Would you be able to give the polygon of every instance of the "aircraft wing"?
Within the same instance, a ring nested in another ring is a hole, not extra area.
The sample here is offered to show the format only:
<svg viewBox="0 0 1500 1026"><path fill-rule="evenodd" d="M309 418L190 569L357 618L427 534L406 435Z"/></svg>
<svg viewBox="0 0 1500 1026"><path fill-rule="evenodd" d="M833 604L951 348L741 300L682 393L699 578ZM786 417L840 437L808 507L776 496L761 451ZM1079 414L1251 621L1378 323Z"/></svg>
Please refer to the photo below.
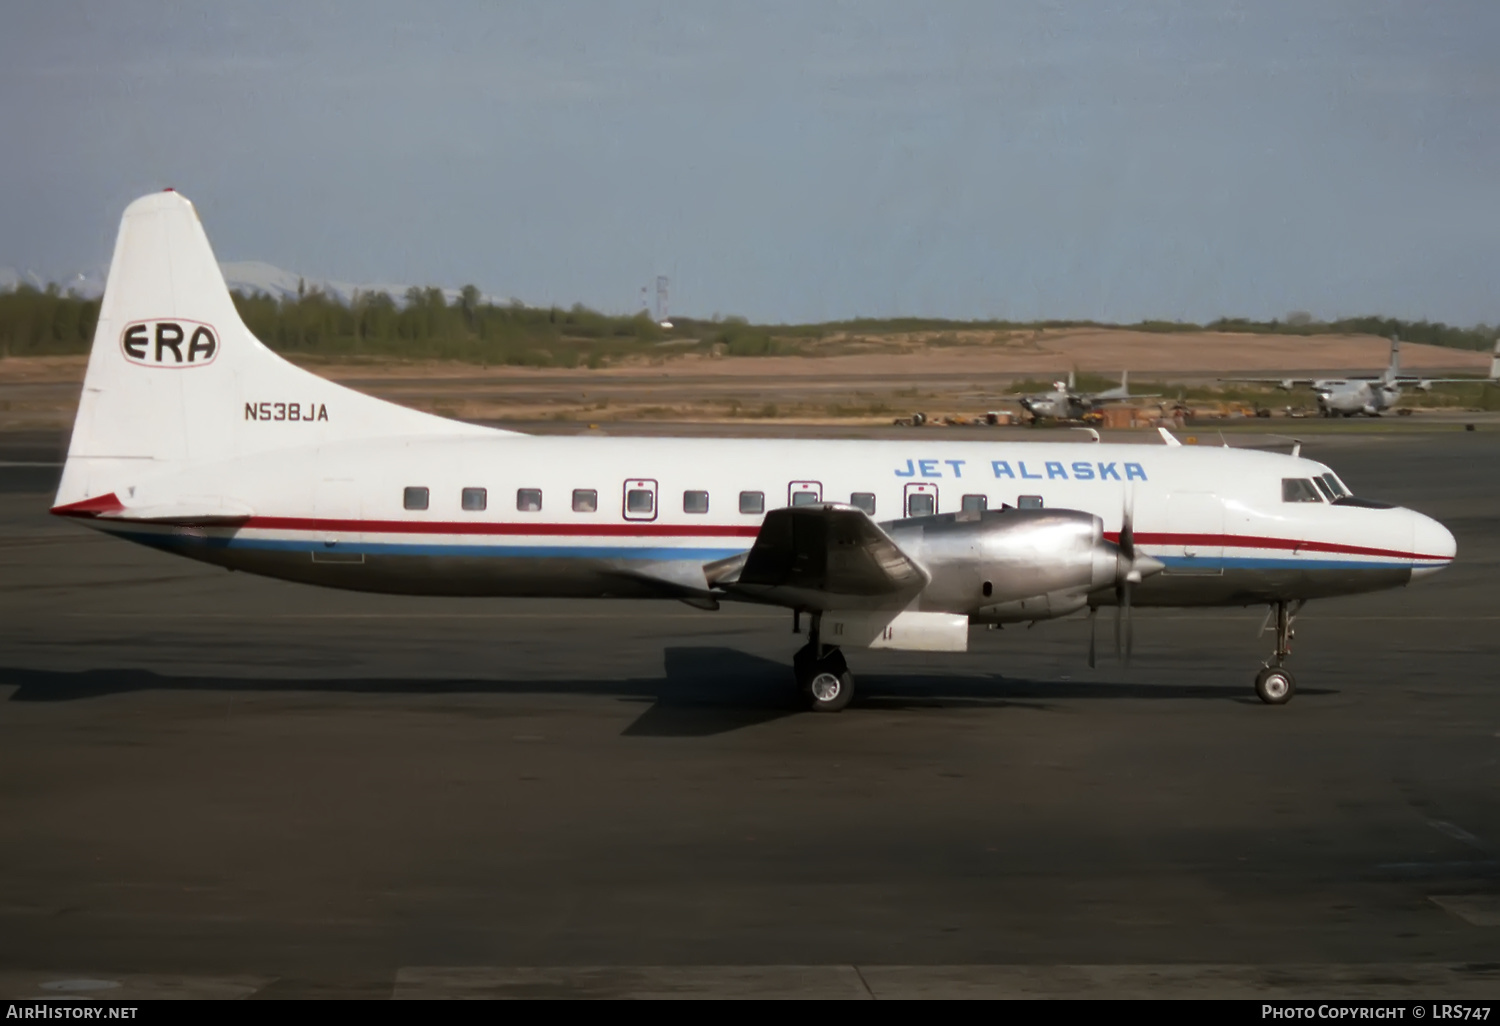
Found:
<svg viewBox="0 0 1500 1026"><path fill-rule="evenodd" d="M1160 398L1160 393L1153 393L1151 394L1111 395L1105 394L1087 397L1087 401L1095 404L1115 402L1123 402L1137 399Z"/></svg>
<svg viewBox="0 0 1500 1026"><path fill-rule="evenodd" d="M1250 383L1273 384L1288 389L1297 386L1311 386L1319 381L1327 379L1291 378L1235 377L1226 377L1217 379L1221 382Z"/></svg>
<svg viewBox="0 0 1500 1026"><path fill-rule="evenodd" d="M1494 383L1497 379L1493 377L1480 377L1476 376L1457 378L1427 378L1418 376L1402 375L1395 379L1397 384L1422 387L1434 384L1449 383L1462 383L1466 384L1485 383Z"/></svg>
<svg viewBox="0 0 1500 1026"><path fill-rule="evenodd" d="M735 598L810 610L878 608L903 604L929 583L930 575L909 557L861 510L848 506L827 504L776 509L768 513L749 552L710 564L703 569L715 590Z"/></svg>

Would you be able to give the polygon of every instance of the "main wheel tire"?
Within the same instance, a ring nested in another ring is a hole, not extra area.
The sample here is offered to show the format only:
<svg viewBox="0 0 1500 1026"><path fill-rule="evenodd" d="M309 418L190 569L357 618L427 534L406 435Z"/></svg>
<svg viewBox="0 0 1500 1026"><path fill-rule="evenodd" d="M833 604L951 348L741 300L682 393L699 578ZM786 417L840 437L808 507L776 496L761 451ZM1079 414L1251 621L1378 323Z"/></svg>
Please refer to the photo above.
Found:
<svg viewBox="0 0 1500 1026"><path fill-rule="evenodd" d="M814 712L838 712L848 706L853 697L854 685L852 676L847 669L837 672L833 667L818 667L804 687L809 709Z"/></svg>
<svg viewBox="0 0 1500 1026"><path fill-rule="evenodd" d="M1256 693L1263 703L1274 705L1283 705L1290 701L1295 694L1296 682L1292 674L1280 667L1266 667L1256 676L1255 687Z"/></svg>
<svg viewBox="0 0 1500 1026"><path fill-rule="evenodd" d="M837 712L848 706L853 697L854 683L843 653L835 647L819 658L812 646L808 645L796 653L793 661L795 677L804 702L809 710L821 712Z"/></svg>

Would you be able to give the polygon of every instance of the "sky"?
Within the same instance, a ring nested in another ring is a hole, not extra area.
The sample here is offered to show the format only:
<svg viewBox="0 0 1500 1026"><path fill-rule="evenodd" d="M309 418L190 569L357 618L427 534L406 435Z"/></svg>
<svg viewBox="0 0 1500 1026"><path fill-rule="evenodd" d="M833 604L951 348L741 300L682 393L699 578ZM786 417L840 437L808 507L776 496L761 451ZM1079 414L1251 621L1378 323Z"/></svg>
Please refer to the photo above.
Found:
<svg viewBox="0 0 1500 1026"><path fill-rule="evenodd" d="M1280 317L1298 309L1325 318L1371 313L1468 325L1500 319L1500 3L1466 2L1132 0L1128 2L579 0L536 2L96 2L10 0L0 43L0 263L58 278L107 263L121 211L132 198L171 185L195 201L220 260L260 260L316 278L454 286L472 282L489 294L628 314L640 308L641 287L668 275L673 313L794 322L873 316L1210 320L1221 316Z"/></svg>

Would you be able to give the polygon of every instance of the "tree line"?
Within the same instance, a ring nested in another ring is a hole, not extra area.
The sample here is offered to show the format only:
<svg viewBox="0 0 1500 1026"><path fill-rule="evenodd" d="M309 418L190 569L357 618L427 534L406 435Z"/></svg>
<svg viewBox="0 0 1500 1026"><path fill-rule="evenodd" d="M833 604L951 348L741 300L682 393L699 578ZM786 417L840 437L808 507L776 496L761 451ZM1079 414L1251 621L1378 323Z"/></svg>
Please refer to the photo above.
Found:
<svg viewBox="0 0 1500 1026"><path fill-rule="evenodd" d="M1011 321L959 321L919 318L860 319L799 325L754 325L743 319L676 319L673 329L662 328L643 311L633 316L608 315L581 306L544 308L485 302L472 284L450 301L442 289L413 287L400 300L384 292L357 292L349 302L315 289L300 289L297 296L232 293L238 312L253 334L279 352L339 358L382 357L453 360L475 363L545 366L600 366L620 356L653 352L712 351L736 357L796 353L800 341L843 335L991 330L999 332L1085 327L1126 328L1155 332L1211 331L1301 335L1342 334L1398 335L1402 340L1468 350L1488 350L1494 343L1498 330L1482 324L1471 328L1374 316L1319 322L1303 317L1266 321L1224 318L1203 325L1172 321L1145 321L1123 326L1085 320ZM26 284L0 293L0 356L86 354L99 316L100 300L61 291L55 284L42 289Z"/></svg>

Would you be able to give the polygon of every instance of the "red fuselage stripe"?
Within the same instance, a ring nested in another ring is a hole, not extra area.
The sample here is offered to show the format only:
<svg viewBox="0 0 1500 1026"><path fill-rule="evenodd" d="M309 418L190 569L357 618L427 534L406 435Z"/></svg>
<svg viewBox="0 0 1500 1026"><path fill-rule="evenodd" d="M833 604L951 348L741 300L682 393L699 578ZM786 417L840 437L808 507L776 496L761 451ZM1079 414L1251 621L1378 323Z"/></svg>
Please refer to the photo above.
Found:
<svg viewBox="0 0 1500 1026"><path fill-rule="evenodd" d="M1237 548L1260 548L1286 550L1296 553L1313 552L1384 557L1428 561L1446 561L1452 557L1413 553L1387 549L1333 543L1258 536L1145 532L1134 532L1134 541L1141 545L1219 546ZM1119 542L1118 532L1106 532L1106 539Z"/></svg>
<svg viewBox="0 0 1500 1026"><path fill-rule="evenodd" d="M249 519L243 526L249 528L390 534L633 537L735 537L754 538L759 532L759 526L677 525L646 523L588 523L522 522L376 521L258 516Z"/></svg>

